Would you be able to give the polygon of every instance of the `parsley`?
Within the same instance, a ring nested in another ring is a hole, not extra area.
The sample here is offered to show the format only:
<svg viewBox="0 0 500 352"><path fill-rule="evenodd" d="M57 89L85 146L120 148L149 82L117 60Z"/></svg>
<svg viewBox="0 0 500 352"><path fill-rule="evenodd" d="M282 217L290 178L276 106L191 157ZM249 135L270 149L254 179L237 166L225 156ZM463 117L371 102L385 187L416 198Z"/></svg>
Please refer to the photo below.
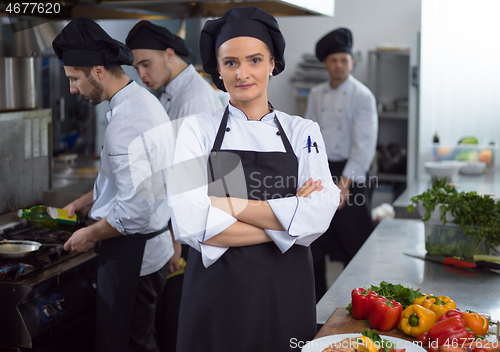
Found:
<svg viewBox="0 0 500 352"><path fill-rule="evenodd" d="M459 192L456 188L451 185L446 183L446 178L442 179L433 178L432 188L418 195L411 198L412 203L408 207L408 212L414 211L417 204L421 203L426 210L423 221L428 221L437 204L442 212L441 218L444 226L447 222L446 213L449 210L454 217L454 221L468 238L474 239L478 244L483 242L493 249L500 245L500 202L496 203L489 195L482 196L473 191L469 192Z"/></svg>
<svg viewBox="0 0 500 352"><path fill-rule="evenodd" d="M367 337L374 342L374 345L379 346L385 352L390 352L391 349L394 349L394 345L391 341L384 339L382 339L378 333L373 330L367 329L366 329L362 331L362 335Z"/></svg>
<svg viewBox="0 0 500 352"><path fill-rule="evenodd" d="M382 281L379 286L372 285L369 289L375 292L380 296L385 297L390 300L394 300L401 303L403 310L413 303L414 298L419 298L423 296L419 289L415 290L409 287L406 287L400 284L394 284Z"/></svg>

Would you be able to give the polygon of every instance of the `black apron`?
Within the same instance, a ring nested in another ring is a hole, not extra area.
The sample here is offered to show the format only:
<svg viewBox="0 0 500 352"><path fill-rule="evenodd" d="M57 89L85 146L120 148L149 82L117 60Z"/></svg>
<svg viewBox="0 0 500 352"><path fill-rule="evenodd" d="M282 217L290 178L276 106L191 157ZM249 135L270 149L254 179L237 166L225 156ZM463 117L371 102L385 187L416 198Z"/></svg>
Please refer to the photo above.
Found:
<svg viewBox="0 0 500 352"><path fill-rule="evenodd" d="M181 303L177 352L212 352L233 351L264 352L297 351L292 346L299 341L310 341L316 333L316 317L312 257L308 247L294 245L283 254L273 242L250 246L229 248L217 261L207 268L203 266L200 253L191 247L184 278L183 295ZM290 144L277 118L275 120L286 152L259 152L235 150L220 150L226 129L228 118L228 109L226 108L209 160L209 183L226 175L241 161L245 175L248 199L260 200L294 196L297 190L298 162ZM270 182L270 177L274 179L294 180L288 183ZM209 195L227 196L213 193L209 185ZM267 181L268 188L264 186L264 176Z"/></svg>
<svg viewBox="0 0 500 352"><path fill-rule="evenodd" d="M129 351L129 342L137 290L144 251L147 240L168 230L168 227L152 233L120 236L105 240L98 243L98 261L96 307L96 352L124 352Z"/></svg>

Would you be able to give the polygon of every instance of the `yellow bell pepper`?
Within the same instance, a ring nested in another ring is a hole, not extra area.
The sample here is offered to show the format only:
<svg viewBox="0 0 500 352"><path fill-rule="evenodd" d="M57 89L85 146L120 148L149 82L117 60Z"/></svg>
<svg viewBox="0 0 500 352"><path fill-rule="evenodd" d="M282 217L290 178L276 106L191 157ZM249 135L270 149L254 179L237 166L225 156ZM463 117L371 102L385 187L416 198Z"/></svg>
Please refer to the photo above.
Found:
<svg viewBox="0 0 500 352"><path fill-rule="evenodd" d="M376 352L380 349L380 345L374 343L374 341L369 338L365 336L358 336L351 345L353 347L358 351L363 352Z"/></svg>
<svg viewBox="0 0 500 352"><path fill-rule="evenodd" d="M440 296L428 295L424 294L422 297L414 299L412 304L417 304L422 306L433 311L436 315L436 321L443 315L448 311L456 308L456 303L447 296Z"/></svg>
<svg viewBox="0 0 500 352"><path fill-rule="evenodd" d="M426 332L435 324L436 320L436 314L431 310L424 307L420 305L412 304L405 309L402 314L402 317L399 324L398 323L398 328L408 335L416 337L422 332Z"/></svg>

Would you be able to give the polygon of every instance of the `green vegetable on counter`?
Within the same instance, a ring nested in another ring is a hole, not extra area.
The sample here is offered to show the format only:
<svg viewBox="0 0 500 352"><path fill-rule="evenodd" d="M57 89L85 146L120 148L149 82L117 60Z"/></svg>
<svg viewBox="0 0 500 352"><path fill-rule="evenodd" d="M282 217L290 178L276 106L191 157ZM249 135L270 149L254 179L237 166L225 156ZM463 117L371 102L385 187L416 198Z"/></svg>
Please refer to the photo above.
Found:
<svg viewBox="0 0 500 352"><path fill-rule="evenodd" d="M368 289L373 291L379 295L384 297L390 300L394 300L401 303L403 311L407 307L412 304L414 298L419 298L424 295L418 291L421 289L415 289L398 284L394 284L383 281L378 286L372 285ZM350 314L351 312L352 302L350 302L346 308Z"/></svg>
<svg viewBox="0 0 500 352"><path fill-rule="evenodd" d="M390 352L392 348L393 349L396 349L397 345L396 347L391 341L384 339L381 338L379 334L375 331L367 328L368 329L366 329L362 331L362 335L367 337L373 341L375 345L379 345L384 352Z"/></svg>
<svg viewBox="0 0 500 352"><path fill-rule="evenodd" d="M464 235L478 243L485 243L491 250L500 245L500 202L496 202L488 195L480 196L475 191L467 192L459 192L456 188L451 185L446 183L446 179L434 179L431 189L411 198L412 203L408 207L408 212L414 211L417 206L420 202L426 211L422 220L427 222L438 204L442 213L441 218L444 226L447 223L446 212L450 211L454 218L453 222L458 225L460 230L463 231Z"/></svg>

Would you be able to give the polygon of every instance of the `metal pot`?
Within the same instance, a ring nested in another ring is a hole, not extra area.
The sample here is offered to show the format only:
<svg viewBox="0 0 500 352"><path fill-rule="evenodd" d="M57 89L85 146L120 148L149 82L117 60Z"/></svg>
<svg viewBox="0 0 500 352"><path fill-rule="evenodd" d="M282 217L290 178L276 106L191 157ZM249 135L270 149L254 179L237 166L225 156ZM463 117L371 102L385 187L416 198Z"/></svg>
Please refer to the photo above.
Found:
<svg viewBox="0 0 500 352"><path fill-rule="evenodd" d="M18 262L22 262L31 261L37 258L39 249L42 245L41 243L33 241L21 240L5 240L0 242L0 261Z"/></svg>
<svg viewBox="0 0 500 352"><path fill-rule="evenodd" d="M35 57L0 57L0 110L20 110L33 109L37 108L38 102L37 95L37 66Z"/></svg>

